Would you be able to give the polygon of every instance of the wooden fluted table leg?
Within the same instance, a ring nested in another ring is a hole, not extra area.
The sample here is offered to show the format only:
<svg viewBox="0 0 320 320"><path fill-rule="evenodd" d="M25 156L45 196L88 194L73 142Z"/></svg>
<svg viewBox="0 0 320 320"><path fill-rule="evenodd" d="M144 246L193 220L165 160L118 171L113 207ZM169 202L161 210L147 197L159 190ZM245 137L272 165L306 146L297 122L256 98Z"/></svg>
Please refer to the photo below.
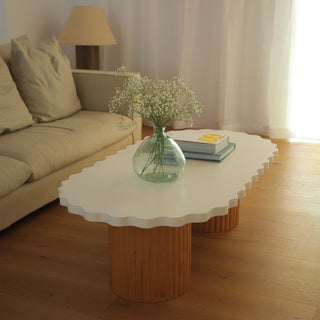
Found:
<svg viewBox="0 0 320 320"><path fill-rule="evenodd" d="M233 229L238 226L239 222L239 206L240 204L238 200L238 204L236 207L230 208L229 207L228 213L227 215L214 217L203 223L193 223L192 226L192 231L197 232L208 232L206 233L222 232L229 231Z"/></svg>
<svg viewBox="0 0 320 320"><path fill-rule="evenodd" d="M191 223L181 227L158 227L150 229L144 229L130 226L126 227L114 227L109 225L108 231L109 247L110 282L111 288L116 294L125 299L138 302L151 303L169 300L177 297L183 294L189 288L191 275Z"/></svg>

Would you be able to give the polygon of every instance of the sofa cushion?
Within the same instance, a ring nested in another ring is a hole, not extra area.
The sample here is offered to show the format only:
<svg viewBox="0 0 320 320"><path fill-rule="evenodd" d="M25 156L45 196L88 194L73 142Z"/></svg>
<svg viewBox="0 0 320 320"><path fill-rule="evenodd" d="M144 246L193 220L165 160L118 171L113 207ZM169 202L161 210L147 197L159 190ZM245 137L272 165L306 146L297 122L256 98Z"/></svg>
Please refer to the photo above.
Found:
<svg viewBox="0 0 320 320"><path fill-rule="evenodd" d="M74 82L68 58L64 55L55 37L50 38L41 44L39 49L33 48L27 36L23 36L16 39L11 40L11 70L20 93L35 120L39 122L47 122L66 117L76 112L81 109L80 101L77 96Z"/></svg>
<svg viewBox="0 0 320 320"><path fill-rule="evenodd" d="M25 162L31 168L33 173L29 180L30 181L36 180L48 174L94 153L123 139L132 133L135 127L125 130L119 128L119 122L122 116L117 114L111 114L106 112L88 111L80 111L70 117L49 123L36 124L29 128L6 135L0 136L0 154Z"/></svg>
<svg viewBox="0 0 320 320"><path fill-rule="evenodd" d="M10 63L11 55L10 44L8 43L6 44L4 44L0 45L0 56L6 63L8 66Z"/></svg>
<svg viewBox="0 0 320 320"><path fill-rule="evenodd" d="M0 134L3 133L17 130L23 128L32 124L32 117L23 101L20 96L15 84L12 78L9 70L7 65L0 56Z"/></svg>
<svg viewBox="0 0 320 320"><path fill-rule="evenodd" d="M28 178L32 175L31 169L24 163L15 159L10 158L6 157L0 156L0 198L11 192L15 190L26 182Z"/></svg>

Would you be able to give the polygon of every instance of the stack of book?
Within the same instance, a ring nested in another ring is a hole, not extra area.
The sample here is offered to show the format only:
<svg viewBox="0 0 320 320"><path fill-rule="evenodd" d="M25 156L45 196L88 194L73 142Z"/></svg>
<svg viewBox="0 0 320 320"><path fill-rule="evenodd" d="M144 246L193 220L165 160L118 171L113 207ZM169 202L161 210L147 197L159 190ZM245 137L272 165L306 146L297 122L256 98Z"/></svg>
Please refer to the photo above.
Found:
<svg viewBox="0 0 320 320"><path fill-rule="evenodd" d="M235 149L236 144L229 141L229 136L225 135L216 134L211 130L206 131L204 130L184 130L182 131L170 131L168 135L178 144L184 154L186 158L193 159L199 159L217 161L221 161Z"/></svg>

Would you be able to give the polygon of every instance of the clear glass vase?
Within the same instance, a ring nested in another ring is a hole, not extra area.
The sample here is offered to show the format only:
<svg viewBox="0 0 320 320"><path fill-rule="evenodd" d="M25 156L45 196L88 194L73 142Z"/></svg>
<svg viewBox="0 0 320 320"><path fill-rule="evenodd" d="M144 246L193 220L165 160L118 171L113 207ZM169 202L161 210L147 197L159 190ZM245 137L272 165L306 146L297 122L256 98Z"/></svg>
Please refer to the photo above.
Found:
<svg viewBox="0 0 320 320"><path fill-rule="evenodd" d="M143 141L135 152L133 159L133 167L136 174L144 180L152 182L168 182L176 180L180 176L184 169L185 165L185 158L180 148L173 139L167 136L164 132L165 128L164 126L158 127L154 126L154 134Z"/></svg>

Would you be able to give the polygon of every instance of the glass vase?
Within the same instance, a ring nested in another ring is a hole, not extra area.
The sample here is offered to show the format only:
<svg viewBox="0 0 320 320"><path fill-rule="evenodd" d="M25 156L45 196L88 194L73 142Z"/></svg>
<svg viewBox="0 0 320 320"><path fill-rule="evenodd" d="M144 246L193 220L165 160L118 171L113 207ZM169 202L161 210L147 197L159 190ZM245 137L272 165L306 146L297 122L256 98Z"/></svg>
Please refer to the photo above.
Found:
<svg viewBox="0 0 320 320"><path fill-rule="evenodd" d="M141 178L147 181L154 182L170 182L175 180L180 176L184 169L185 165L185 158L180 148L174 140L169 137L164 133L165 127L163 126L160 127L154 126L154 134L143 141L135 152L133 159L133 167L136 174Z"/></svg>

